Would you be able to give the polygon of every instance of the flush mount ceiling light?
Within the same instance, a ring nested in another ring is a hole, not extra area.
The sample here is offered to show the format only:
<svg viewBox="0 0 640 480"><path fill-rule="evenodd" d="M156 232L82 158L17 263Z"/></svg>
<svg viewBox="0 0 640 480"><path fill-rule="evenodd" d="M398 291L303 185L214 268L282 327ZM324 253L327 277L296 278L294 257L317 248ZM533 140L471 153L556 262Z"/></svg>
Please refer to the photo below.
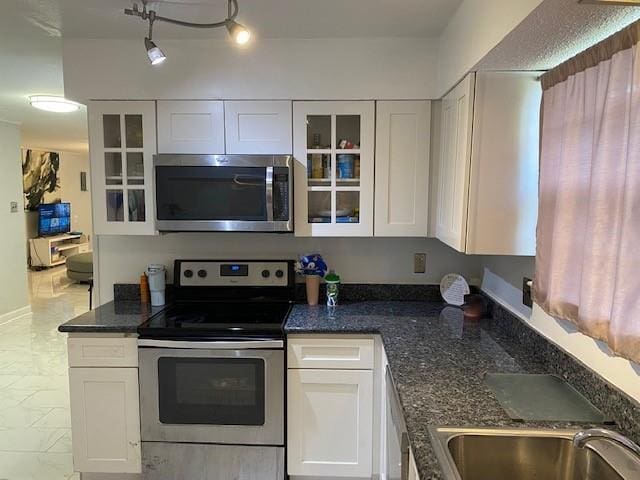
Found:
<svg viewBox="0 0 640 480"><path fill-rule="evenodd" d="M153 66L159 64L165 61L166 57L160 48L154 43L152 38L153 24L156 20L186 27L199 28L217 28L226 27L231 37L236 44L240 45L244 45L248 43L251 37L250 31L243 25L235 21L239 10L237 0L228 0L228 14L226 19L220 22L208 23L195 23L161 16L157 15L157 12L153 10L147 10L147 0L142 0L142 10L140 10L137 3L134 3L132 8L123 10L126 15L137 16L143 20L149 22L149 30L148 37L145 37L145 46L149 60Z"/></svg>
<svg viewBox="0 0 640 480"><path fill-rule="evenodd" d="M74 112L80 109L81 105L77 103L58 96L34 95L29 97L29 101L32 106L38 109L51 112L62 113Z"/></svg>

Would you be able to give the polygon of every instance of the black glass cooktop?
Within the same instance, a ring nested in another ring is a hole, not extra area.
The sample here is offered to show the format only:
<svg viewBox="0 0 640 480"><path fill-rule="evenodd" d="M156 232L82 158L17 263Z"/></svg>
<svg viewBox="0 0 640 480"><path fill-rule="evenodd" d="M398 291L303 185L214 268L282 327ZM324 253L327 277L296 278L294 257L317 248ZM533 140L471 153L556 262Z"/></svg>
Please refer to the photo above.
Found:
<svg viewBox="0 0 640 480"><path fill-rule="evenodd" d="M238 302L230 303L198 303L176 304L150 318L137 329L141 338L204 339L208 340L237 338L251 338L280 339L284 338L283 327L291 307L289 303L282 302L276 303L260 303Z"/></svg>

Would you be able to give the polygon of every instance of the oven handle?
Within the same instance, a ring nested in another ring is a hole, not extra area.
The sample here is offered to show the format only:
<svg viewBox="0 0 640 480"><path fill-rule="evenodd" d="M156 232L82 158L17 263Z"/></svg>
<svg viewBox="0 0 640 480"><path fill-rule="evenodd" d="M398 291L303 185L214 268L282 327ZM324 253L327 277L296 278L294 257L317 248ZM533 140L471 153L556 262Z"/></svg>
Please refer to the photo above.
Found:
<svg viewBox="0 0 640 480"><path fill-rule="evenodd" d="M211 349L220 350L231 349L235 350L250 349L276 349L284 347L284 341L278 340L234 341L236 342L226 341L183 341L165 340L143 339L138 339L138 347L145 347L171 348L180 349Z"/></svg>

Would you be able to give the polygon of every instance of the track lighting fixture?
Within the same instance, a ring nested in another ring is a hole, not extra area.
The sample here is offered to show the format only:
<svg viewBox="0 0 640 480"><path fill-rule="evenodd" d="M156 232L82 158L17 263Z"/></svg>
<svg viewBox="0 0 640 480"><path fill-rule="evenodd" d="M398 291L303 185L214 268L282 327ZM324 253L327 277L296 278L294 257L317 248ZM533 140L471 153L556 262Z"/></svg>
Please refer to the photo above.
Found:
<svg viewBox="0 0 640 480"><path fill-rule="evenodd" d="M149 31L148 36L144 40L148 58L152 65L156 65L161 63L165 61L166 57L160 48L154 43L152 39L153 33L153 23L156 18L155 12L150 10L149 15Z"/></svg>
<svg viewBox="0 0 640 480"><path fill-rule="evenodd" d="M243 45L247 43L251 38L251 34L249 30L241 24L238 23L233 20L228 20L226 26L229 33L234 41L239 45Z"/></svg>
<svg viewBox="0 0 640 480"><path fill-rule="evenodd" d="M233 41L238 45L244 45L248 43L251 38L251 33L246 27L235 21L238 14L238 4L237 0L228 0L228 14L226 19L222 21L213 23L196 23L159 16L155 10L147 10L147 0L142 0L142 10L140 10L137 3L134 3L132 8L123 10L126 15L137 16L146 21L149 20L149 30L148 37L145 37L145 46L148 57L152 65L156 65L165 61L166 57L162 51L155 43L152 37L153 23L156 21L161 21L181 26L196 28L217 28L226 27Z"/></svg>

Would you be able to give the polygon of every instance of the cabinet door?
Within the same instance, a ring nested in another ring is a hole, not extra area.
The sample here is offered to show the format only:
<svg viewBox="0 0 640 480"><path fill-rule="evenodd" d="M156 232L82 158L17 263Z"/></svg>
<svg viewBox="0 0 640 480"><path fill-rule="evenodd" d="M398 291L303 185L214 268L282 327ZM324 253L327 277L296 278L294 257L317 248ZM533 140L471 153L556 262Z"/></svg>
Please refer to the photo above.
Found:
<svg viewBox="0 0 640 480"><path fill-rule="evenodd" d="M112 473L141 473L140 421L139 414L138 373L137 368L69 368L71 418L74 468L78 472Z"/></svg>
<svg viewBox="0 0 640 480"><path fill-rule="evenodd" d="M475 90L473 146L471 156L471 167L466 254L535 256L537 214L539 149L539 125L542 91L539 79L540 72L483 72L477 74Z"/></svg>
<svg viewBox="0 0 640 480"><path fill-rule="evenodd" d="M132 101L128 102L100 101L90 103L88 112L89 124L89 140L92 184L93 225L95 234L138 235L152 235L156 233L154 222L153 177L153 156L156 151L155 101Z"/></svg>
<svg viewBox="0 0 640 480"><path fill-rule="evenodd" d="M439 165L437 218L436 227L436 237L453 248L461 252L465 251L466 245L471 139L472 130L475 74L470 74L448 94L443 98L441 122L442 136L440 148L441 152Z"/></svg>
<svg viewBox="0 0 640 480"><path fill-rule="evenodd" d="M410 449L410 454L408 472L408 480L420 480L419 474L418 471L416 464L415 458L412 451Z"/></svg>
<svg viewBox="0 0 640 480"><path fill-rule="evenodd" d="M291 101L224 101L225 115L226 148L227 154L292 154L292 106Z"/></svg>
<svg viewBox="0 0 640 480"><path fill-rule="evenodd" d="M373 372L369 370L302 370L289 369L288 374L288 475L295 475L341 477L372 477L373 400Z"/></svg>
<svg viewBox="0 0 640 480"><path fill-rule="evenodd" d="M225 154L224 131L224 109L222 101L158 101L157 108L158 147L158 153L191 154Z"/></svg>
<svg viewBox="0 0 640 480"><path fill-rule="evenodd" d="M295 231L297 236L332 237L373 236L374 138L375 106L373 101L335 102L312 101L308 102L294 102L294 129L295 185Z"/></svg>
<svg viewBox="0 0 640 480"><path fill-rule="evenodd" d="M375 208L375 236L427 237L428 215L429 181L430 115L430 101L378 101L376 109Z"/></svg>

